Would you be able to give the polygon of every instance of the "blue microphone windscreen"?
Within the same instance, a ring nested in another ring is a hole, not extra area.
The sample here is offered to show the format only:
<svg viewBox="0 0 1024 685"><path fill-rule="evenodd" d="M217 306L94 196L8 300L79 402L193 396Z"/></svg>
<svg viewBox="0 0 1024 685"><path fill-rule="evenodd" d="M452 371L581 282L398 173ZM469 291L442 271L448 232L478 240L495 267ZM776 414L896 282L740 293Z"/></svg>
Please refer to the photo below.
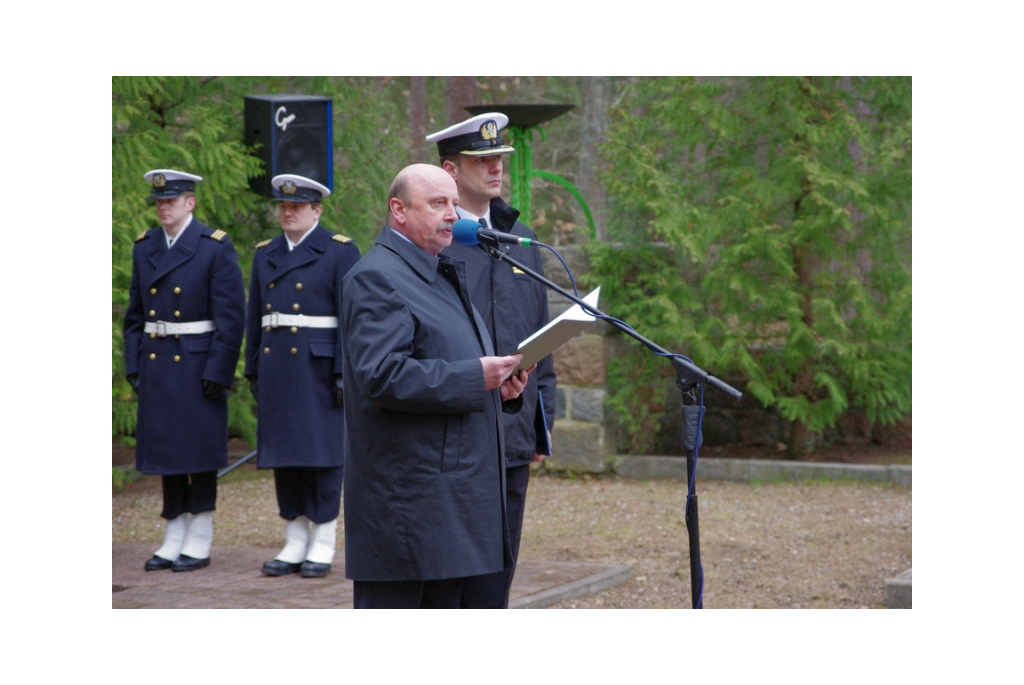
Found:
<svg viewBox="0 0 1024 685"><path fill-rule="evenodd" d="M453 239L457 242L464 245L475 245L479 243L477 232L480 227L479 222L469 219L459 219L452 226Z"/></svg>

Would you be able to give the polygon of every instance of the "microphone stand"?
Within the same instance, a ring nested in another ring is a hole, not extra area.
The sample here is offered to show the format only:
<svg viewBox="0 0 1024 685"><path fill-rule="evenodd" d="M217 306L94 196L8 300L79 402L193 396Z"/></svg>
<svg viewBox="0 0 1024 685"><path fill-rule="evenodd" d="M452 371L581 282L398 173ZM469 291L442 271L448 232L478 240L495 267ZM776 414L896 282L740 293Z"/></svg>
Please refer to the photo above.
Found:
<svg viewBox="0 0 1024 685"><path fill-rule="evenodd" d="M683 419L681 433L682 445L685 450L689 485L686 509L686 525L689 538L692 605L694 609L702 608L703 573L700 558L698 509L695 482L696 454L702 440L699 429L704 410L702 399L698 400L695 390L699 384L704 382L737 401L742 397L742 393L718 378L701 369L680 355L671 353L641 335L625 323L605 314L513 258L505 251L497 249L497 242L485 244L486 237L481 236L480 246L494 259L507 262L561 295L579 305L585 311L609 323L643 344L656 354L669 357L676 370L676 385L681 390ZM542 245L535 241L531 245Z"/></svg>

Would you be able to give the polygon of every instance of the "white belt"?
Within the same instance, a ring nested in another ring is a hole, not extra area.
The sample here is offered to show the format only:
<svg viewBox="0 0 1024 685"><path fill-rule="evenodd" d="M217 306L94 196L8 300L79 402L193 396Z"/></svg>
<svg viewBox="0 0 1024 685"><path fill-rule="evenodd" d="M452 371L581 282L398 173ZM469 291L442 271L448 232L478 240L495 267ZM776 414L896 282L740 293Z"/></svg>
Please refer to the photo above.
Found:
<svg viewBox="0 0 1024 685"><path fill-rule="evenodd" d="M146 322L144 328L144 332L149 333L154 333L159 337L166 337L167 335L186 334L195 334L215 331L216 327L213 321L207 320L208 321L185 322L168 322L162 321L150 322Z"/></svg>
<svg viewBox="0 0 1024 685"><path fill-rule="evenodd" d="M315 328L338 328L338 317L324 316L290 315L274 312L268 315L264 315L261 320L264 327L268 327L276 328L280 326L287 326Z"/></svg>

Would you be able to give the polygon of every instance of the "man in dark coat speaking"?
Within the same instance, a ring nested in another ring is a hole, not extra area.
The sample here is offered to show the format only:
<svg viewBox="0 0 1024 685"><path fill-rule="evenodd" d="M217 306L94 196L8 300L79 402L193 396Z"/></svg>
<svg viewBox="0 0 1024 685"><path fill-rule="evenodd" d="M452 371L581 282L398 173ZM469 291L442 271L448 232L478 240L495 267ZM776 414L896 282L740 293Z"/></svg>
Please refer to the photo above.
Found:
<svg viewBox="0 0 1024 685"><path fill-rule="evenodd" d="M344 379L346 434L344 498L346 576L354 581L355 608L459 608L465 578L500 571L512 565L504 503L504 447L499 411L516 411L530 370L514 373L522 355L495 357L486 327L469 300L464 263L439 255L452 241L451 225L457 220L458 191L452 177L441 168L420 163L403 169L392 184L388 200L388 220L365 257L350 270L344 281L342 313L346 349Z"/></svg>

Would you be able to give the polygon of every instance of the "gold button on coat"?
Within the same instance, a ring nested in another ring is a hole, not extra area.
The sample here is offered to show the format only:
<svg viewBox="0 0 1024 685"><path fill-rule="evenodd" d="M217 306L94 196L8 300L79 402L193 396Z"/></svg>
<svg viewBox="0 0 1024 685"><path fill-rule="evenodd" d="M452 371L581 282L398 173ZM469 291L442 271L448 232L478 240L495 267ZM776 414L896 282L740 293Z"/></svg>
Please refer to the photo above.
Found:
<svg viewBox="0 0 1024 685"><path fill-rule="evenodd" d="M297 311L300 309L300 305L297 303L296 303L292 305L292 309L295 311Z"/></svg>
<svg viewBox="0 0 1024 685"><path fill-rule="evenodd" d="M303 287L302 283L296 283L296 287L295 285L296 290L301 290Z"/></svg>
<svg viewBox="0 0 1024 685"><path fill-rule="evenodd" d="M298 353L298 352L297 348L290 348L292 349L290 351L292 355L297 355Z"/></svg>
<svg viewBox="0 0 1024 685"><path fill-rule="evenodd" d="M156 359L156 355L155 353L151 353L149 356L150 361L151 360L155 360Z"/></svg>
<svg viewBox="0 0 1024 685"><path fill-rule="evenodd" d="M181 360L181 359L180 355L174 355L174 361L176 362L180 362Z"/></svg>
<svg viewBox="0 0 1024 685"><path fill-rule="evenodd" d="M151 295L155 295L157 293L157 289L154 287L152 287L149 292L150 292Z"/></svg>
<svg viewBox="0 0 1024 685"><path fill-rule="evenodd" d="M181 288L179 287L175 287L174 289L174 293L176 294L180 294L181 292Z"/></svg>

